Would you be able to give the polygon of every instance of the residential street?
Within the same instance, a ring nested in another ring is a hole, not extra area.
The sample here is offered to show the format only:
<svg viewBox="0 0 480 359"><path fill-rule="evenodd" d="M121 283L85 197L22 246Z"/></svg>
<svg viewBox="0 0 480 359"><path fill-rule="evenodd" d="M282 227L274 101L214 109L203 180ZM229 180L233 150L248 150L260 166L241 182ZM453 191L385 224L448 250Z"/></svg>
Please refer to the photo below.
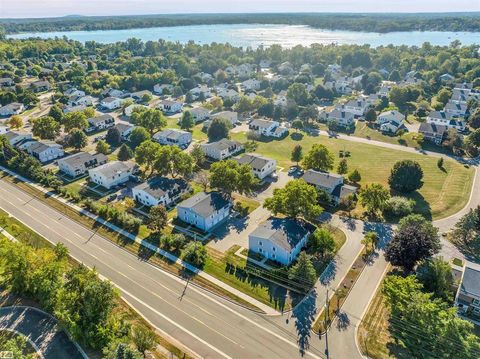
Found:
<svg viewBox="0 0 480 359"><path fill-rule="evenodd" d="M163 332L191 348L199 357L210 358L289 358L301 357L297 342L297 337L268 317L262 316L240 307L194 286L183 280L166 273L130 254L126 251L26 194L14 186L4 181L0 181L0 207L55 243L62 242L68 247L73 257L91 267L95 267L101 275L111 280L120 290L124 298L136 309ZM306 358L321 358L323 353L317 349L317 341L311 340ZM302 338L308 338L310 332L301 331Z"/></svg>
<svg viewBox="0 0 480 359"><path fill-rule="evenodd" d="M342 229L347 235L347 241L322 277L312 293L291 312L275 317L262 316L237 306L158 269L132 255L26 194L7 182L0 181L0 207L52 241L66 244L74 257L90 266L95 266L101 275L109 279L118 286L126 300L163 332L186 345L200 357L220 357L233 358L242 357L289 358L300 356L302 351L307 351L307 356L317 358L324 356L327 348L325 338L318 338L309 330L319 310L325 304L326 292L337 287L362 247L363 231L374 230L382 234L383 244L388 240L391 229L387 226L342 219L336 216L324 217L326 221ZM328 351L331 358L361 358L355 340L356 329L387 268L382 251L376 260L365 268L343 306L341 321L336 321L328 334ZM464 212L480 203L480 179L477 171L469 204L459 214L434 222L443 230L450 228ZM453 245L444 241L444 247L441 254L446 258L463 257ZM242 230L233 242L230 235L224 245L227 250L231 245L248 239L248 230ZM250 215L260 221L268 214L260 207ZM270 187L268 193L288 180L286 174L282 173L277 184Z"/></svg>

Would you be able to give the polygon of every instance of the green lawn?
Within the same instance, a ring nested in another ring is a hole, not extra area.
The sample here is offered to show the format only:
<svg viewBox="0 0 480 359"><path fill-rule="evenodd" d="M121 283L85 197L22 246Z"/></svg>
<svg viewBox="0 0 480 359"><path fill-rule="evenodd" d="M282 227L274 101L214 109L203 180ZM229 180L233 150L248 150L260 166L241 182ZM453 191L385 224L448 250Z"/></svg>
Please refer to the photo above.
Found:
<svg viewBox="0 0 480 359"><path fill-rule="evenodd" d="M339 151L350 151L351 155L348 159L349 170L358 169L362 177L361 185L363 186L369 183L377 182L387 186L389 174L394 163L399 160L410 159L419 162L424 171L424 186L416 193L410 196L417 201L416 211L430 218L437 219L445 217L457 212L465 206L468 201L474 176L474 170L466 167L452 160L445 160L444 164L445 172L437 167L437 158L365 144L319 136L312 136L305 134L300 134L301 139L292 139L291 135L282 140L274 140L267 142L258 142L257 153L276 159L280 167L287 168L293 164L290 160L290 154L295 145L301 144L305 153L316 143L321 143L327 146L335 156L336 162L335 167L339 160ZM232 134L232 138L241 142L246 142L245 133Z"/></svg>
<svg viewBox="0 0 480 359"><path fill-rule="evenodd" d="M192 132L193 139L199 141L204 141L208 138L206 133L202 131L203 123L198 123L200 124L195 125L191 132ZM180 127L178 123L179 119L177 118L167 118L167 128L180 129Z"/></svg>

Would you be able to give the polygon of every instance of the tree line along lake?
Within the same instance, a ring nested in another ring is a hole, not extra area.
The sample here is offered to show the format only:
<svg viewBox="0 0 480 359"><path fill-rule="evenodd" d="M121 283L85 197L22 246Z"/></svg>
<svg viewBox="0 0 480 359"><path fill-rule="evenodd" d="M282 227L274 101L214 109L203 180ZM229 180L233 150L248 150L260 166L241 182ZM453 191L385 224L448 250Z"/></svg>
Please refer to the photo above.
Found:
<svg viewBox="0 0 480 359"><path fill-rule="evenodd" d="M425 41L435 45L445 46L456 40L460 41L464 45L480 44L480 32L454 32L418 31L381 33L318 29L304 25L265 25L243 24L232 24L228 25L201 25L162 27L112 30L76 31L42 32L20 33L6 36L13 39L22 39L34 37L45 38L65 37L82 42L91 41L102 43L112 43L126 40L130 38L137 38L146 41L155 41L159 39L176 42L185 43L191 41L201 44L220 43L229 43L234 46L256 48L262 45L267 47L276 44L289 48L299 45L308 46L315 43L322 44L368 44L373 47L393 45L421 46Z"/></svg>

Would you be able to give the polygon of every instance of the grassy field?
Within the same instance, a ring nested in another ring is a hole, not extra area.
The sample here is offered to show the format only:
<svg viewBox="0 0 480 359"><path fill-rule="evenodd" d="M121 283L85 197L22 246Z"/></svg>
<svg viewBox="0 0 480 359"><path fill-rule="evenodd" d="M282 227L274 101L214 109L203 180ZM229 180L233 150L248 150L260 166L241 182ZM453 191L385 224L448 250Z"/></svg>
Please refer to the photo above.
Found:
<svg viewBox="0 0 480 359"><path fill-rule="evenodd" d="M420 154L411 153L365 144L319 136L312 136L305 134L293 134L282 140L274 140L266 142L258 142L257 153L276 159L280 167L287 168L293 164L290 160L290 154L295 145L300 144L305 154L316 142L326 145L335 156L336 161L335 168L339 161L339 151L350 151L351 155L348 159L349 170L358 169L362 177L361 185L363 186L369 183L377 182L387 186L391 168L397 160L410 159L419 162L424 171L424 186L417 192L410 195L416 202L416 211L424 215L428 218L437 219L448 216L457 212L465 206L468 201L475 171L452 160L445 160L443 171L437 167L437 158ZM232 134L232 138L241 142L246 142L245 133Z"/></svg>

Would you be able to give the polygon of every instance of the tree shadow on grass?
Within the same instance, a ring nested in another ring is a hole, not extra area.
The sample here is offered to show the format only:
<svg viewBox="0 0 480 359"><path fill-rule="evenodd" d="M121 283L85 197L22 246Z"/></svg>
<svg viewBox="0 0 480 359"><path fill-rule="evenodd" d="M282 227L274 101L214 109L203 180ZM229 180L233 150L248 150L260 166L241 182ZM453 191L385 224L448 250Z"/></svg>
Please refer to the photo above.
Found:
<svg viewBox="0 0 480 359"><path fill-rule="evenodd" d="M427 220L431 221L432 219L432 214L430 205L425 199L422 194L421 194L417 191L414 192L408 195L408 198L414 199L415 203L415 207L414 209L415 213L418 213L424 216Z"/></svg>
<svg viewBox="0 0 480 359"><path fill-rule="evenodd" d="M299 132L295 132L291 134L290 137L293 141L301 141L303 139L304 135L304 134Z"/></svg>

